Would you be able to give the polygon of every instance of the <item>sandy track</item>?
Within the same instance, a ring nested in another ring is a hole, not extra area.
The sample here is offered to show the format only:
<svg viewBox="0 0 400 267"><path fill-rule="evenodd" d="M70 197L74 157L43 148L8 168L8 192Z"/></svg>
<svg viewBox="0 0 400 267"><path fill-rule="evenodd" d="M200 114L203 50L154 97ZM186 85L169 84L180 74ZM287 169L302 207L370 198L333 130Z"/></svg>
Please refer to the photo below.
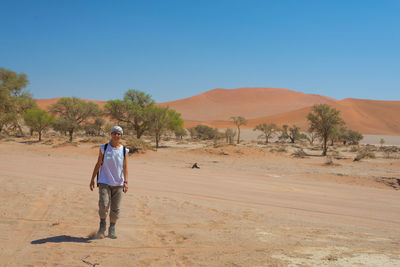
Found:
<svg viewBox="0 0 400 267"><path fill-rule="evenodd" d="M102 266L119 266L128 264L132 266L295 266L299 264L332 266L365 265L395 266L400 264L400 232L399 191L371 186L333 182L329 181L329 171L314 166L316 159L298 160L276 156L258 157L228 157L170 148L138 156L129 156L130 190L124 197L122 207L122 216L117 226L118 239L90 240L86 238L90 232L97 229L97 193L88 189L90 174L96 159L97 150L89 147L75 147L53 148L42 145L7 144L0 144L1 209L0 214L0 255L2 266L53 266L58 264L66 266L90 266L83 261ZM350 163L343 163L341 172L348 172L351 179L354 168L360 168L357 179L366 178L369 172L375 175L385 175L386 169L396 176L400 167L358 165L351 167ZM197 161L201 168L196 170L189 167Z"/></svg>

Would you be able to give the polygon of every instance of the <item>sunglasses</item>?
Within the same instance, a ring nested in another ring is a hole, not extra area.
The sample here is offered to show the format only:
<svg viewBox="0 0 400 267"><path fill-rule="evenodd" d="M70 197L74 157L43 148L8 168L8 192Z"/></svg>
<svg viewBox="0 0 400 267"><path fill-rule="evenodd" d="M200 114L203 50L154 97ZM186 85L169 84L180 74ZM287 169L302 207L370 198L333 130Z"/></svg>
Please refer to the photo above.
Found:
<svg viewBox="0 0 400 267"><path fill-rule="evenodd" d="M110 134L114 135L119 136L123 135L121 133L117 132L113 132Z"/></svg>

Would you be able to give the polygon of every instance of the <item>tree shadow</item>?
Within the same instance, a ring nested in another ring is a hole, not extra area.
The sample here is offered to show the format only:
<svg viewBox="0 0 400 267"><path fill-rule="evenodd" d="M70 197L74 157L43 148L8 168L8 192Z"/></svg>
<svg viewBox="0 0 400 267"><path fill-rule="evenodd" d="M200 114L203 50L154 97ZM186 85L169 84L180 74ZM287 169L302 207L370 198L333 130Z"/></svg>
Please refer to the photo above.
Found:
<svg viewBox="0 0 400 267"><path fill-rule="evenodd" d="M39 143L42 141L36 140L29 140L25 141L21 141L20 143L25 144L32 144Z"/></svg>
<svg viewBox="0 0 400 267"><path fill-rule="evenodd" d="M66 242L83 243L90 243L92 239L93 238L76 237L65 235L58 235L60 236L56 236L40 239L31 241L31 244L35 244L54 243L62 243Z"/></svg>
<svg viewBox="0 0 400 267"><path fill-rule="evenodd" d="M321 154L310 154L306 153L306 156L311 157L326 157Z"/></svg>

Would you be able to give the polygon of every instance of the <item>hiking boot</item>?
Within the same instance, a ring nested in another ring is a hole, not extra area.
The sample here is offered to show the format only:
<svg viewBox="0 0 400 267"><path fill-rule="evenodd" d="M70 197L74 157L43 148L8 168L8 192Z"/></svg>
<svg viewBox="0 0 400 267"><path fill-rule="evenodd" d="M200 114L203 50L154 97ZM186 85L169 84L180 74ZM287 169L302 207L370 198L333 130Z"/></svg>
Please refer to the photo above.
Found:
<svg viewBox="0 0 400 267"><path fill-rule="evenodd" d="M112 239L116 239L117 237L115 233L115 225L110 225L108 231L108 237Z"/></svg>
<svg viewBox="0 0 400 267"><path fill-rule="evenodd" d="M105 233L106 229L106 223L105 219L103 222L101 219L99 229L96 236L98 237L96 238L104 238Z"/></svg>

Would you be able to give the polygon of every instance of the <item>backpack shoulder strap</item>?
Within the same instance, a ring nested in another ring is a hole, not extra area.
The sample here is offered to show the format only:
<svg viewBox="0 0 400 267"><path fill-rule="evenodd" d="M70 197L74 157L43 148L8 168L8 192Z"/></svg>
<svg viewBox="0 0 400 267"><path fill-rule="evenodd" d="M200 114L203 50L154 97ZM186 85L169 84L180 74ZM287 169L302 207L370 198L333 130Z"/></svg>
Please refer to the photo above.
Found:
<svg viewBox="0 0 400 267"><path fill-rule="evenodd" d="M104 146L104 149L102 159L102 163L103 165L104 157L105 153L108 146L108 144L107 142Z"/></svg>
<svg viewBox="0 0 400 267"><path fill-rule="evenodd" d="M123 146L123 156L125 160L126 152L126 148L127 147Z"/></svg>
<svg viewBox="0 0 400 267"><path fill-rule="evenodd" d="M102 166L104 161L104 157L108 144L107 142L104 146L104 149L102 157L102 161L101 165ZM100 166L100 168L97 173L97 187L99 186L98 183L99 175L101 168Z"/></svg>

